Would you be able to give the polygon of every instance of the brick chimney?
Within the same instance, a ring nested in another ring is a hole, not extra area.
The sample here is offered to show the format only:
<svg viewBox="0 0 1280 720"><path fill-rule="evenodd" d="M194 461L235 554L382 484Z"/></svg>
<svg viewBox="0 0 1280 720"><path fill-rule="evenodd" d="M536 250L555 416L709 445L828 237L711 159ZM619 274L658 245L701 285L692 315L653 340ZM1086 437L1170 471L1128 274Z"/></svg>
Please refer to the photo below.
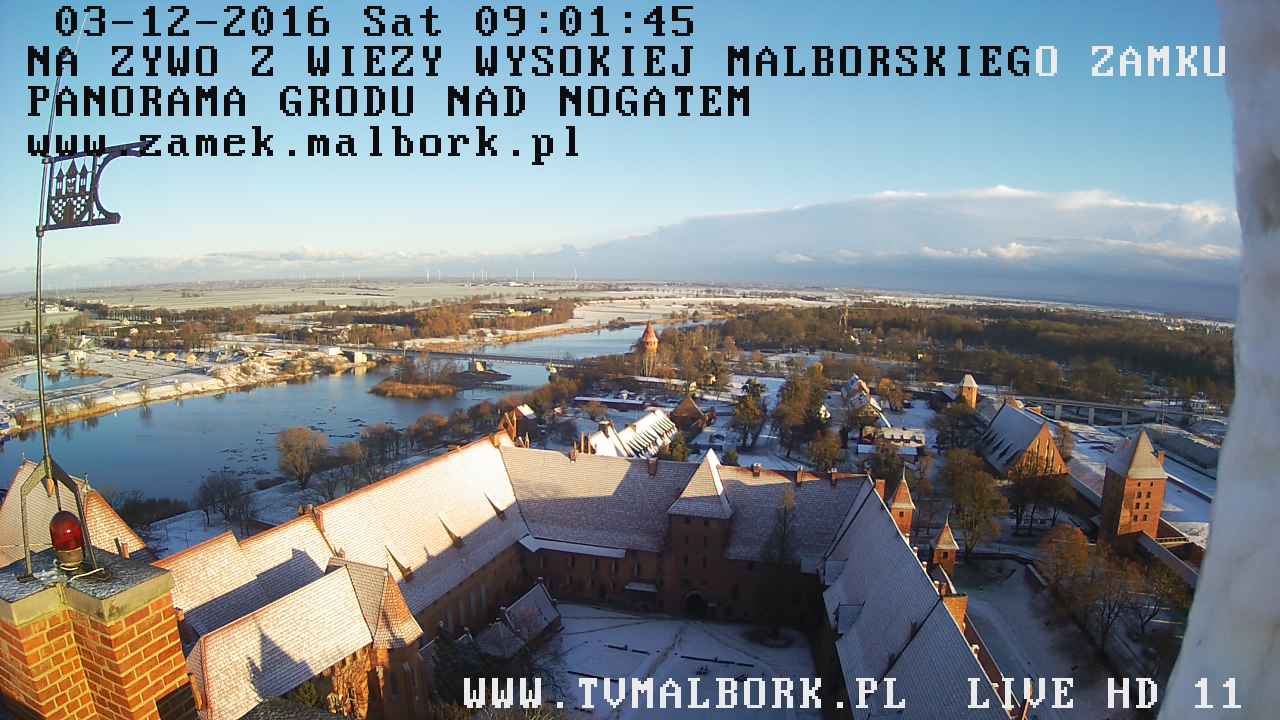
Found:
<svg viewBox="0 0 1280 720"><path fill-rule="evenodd" d="M69 577L57 568L54 553L48 549L32 555L34 579L18 581L25 569L21 561L0 570L0 699L18 718L132 720L195 720L196 709L171 596L172 579L168 572L135 559L127 559L97 549L103 573Z"/></svg>
<svg viewBox="0 0 1280 720"><path fill-rule="evenodd" d="M751 467L752 476L758 478L762 475L762 465L759 463L753 463Z"/></svg>
<svg viewBox="0 0 1280 720"><path fill-rule="evenodd" d="M875 492L883 502L885 499L886 485L884 479L874 479Z"/></svg>
<svg viewBox="0 0 1280 720"><path fill-rule="evenodd" d="M658 462L657 458L649 458L647 461L647 465L648 473L650 477L656 476L658 468Z"/></svg>

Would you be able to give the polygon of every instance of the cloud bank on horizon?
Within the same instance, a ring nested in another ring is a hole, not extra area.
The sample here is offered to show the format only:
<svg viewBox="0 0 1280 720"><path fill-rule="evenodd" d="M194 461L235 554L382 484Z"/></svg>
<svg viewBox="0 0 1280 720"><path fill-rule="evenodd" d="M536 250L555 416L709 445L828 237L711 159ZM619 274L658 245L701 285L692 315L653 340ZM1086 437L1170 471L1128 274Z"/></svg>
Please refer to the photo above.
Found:
<svg viewBox="0 0 1280 720"><path fill-rule="evenodd" d="M1056 193L997 187L948 193L884 192L836 203L775 210L758 210L702 216L587 248L566 247L541 253L478 256L438 247L415 252L288 250L231 250L188 257L119 257L96 263L50 269L51 287L63 286L71 275L81 287L111 284L310 277L409 276L440 272L458 277L484 270L489 277L528 276L615 279L796 284L997 295L1140 307L1220 317L1234 317L1239 270L1240 228L1235 211L1210 204L1139 202L1100 191ZM0 288L14 293L31 287L30 268L0 269Z"/></svg>

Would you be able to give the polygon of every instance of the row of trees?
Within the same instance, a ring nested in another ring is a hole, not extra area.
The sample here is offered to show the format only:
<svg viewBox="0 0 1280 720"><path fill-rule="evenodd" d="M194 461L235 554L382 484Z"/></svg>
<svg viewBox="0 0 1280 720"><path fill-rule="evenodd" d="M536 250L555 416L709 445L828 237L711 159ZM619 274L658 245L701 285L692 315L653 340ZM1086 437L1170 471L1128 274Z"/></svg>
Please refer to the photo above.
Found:
<svg viewBox="0 0 1280 720"><path fill-rule="evenodd" d="M1171 570L1158 562L1144 566L1120 556L1105 544L1090 546L1082 532L1074 526L1062 525L1052 530L1041 540L1038 567L1063 607L1083 618L1097 634L1100 643L1104 648L1119 620L1127 614L1134 622L1143 636L1147 635L1154 620L1168 612L1185 612L1191 600L1186 584Z"/></svg>

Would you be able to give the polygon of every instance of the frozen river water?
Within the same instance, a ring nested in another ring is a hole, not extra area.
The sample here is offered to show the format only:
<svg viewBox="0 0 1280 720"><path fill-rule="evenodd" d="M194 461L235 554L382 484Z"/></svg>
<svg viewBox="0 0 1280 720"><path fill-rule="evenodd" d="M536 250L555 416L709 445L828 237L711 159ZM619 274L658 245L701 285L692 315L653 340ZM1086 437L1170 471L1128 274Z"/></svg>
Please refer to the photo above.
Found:
<svg viewBox="0 0 1280 720"><path fill-rule="evenodd" d="M463 391L454 397L428 400L389 399L370 394L368 390L385 376L380 372L315 377L305 382L279 384L245 391L152 404L53 428L50 443L56 459L69 473L87 477L94 488L120 491L138 490L149 496L189 499L200 481L211 471L226 469L242 473L248 480L278 475L275 434L288 427L304 425L325 433L333 446L357 437L364 428L384 421L402 429L427 412L444 414L486 399L495 400L510 393L501 390L481 389ZM626 352L640 335L640 329L630 328L560 336L486 349L488 353L574 358ZM35 459L42 455L38 432L24 437L12 437L0 444L0 473L5 486L24 457ZM548 381L547 370L536 366L495 363L495 368L512 376L507 385L536 386Z"/></svg>

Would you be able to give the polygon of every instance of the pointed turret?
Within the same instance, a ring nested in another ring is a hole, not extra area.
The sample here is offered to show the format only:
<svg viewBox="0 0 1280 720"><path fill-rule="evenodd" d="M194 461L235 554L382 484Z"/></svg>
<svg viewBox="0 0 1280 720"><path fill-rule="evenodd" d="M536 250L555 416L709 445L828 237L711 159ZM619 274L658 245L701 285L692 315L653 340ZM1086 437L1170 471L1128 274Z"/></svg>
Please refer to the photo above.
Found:
<svg viewBox="0 0 1280 720"><path fill-rule="evenodd" d="M976 409L979 389L975 380L971 374L965 374L961 382L959 388L959 395L962 402L971 409Z"/></svg>
<svg viewBox="0 0 1280 720"><path fill-rule="evenodd" d="M1147 433L1143 429L1136 438L1128 440L1107 459L1107 468L1126 478L1149 480L1164 480L1167 476L1163 466L1164 460L1163 452L1157 455Z"/></svg>
<svg viewBox="0 0 1280 720"><path fill-rule="evenodd" d="M958 552L960 548L950 527L948 517L934 542L931 559L934 564L943 568L949 575L953 574Z"/></svg>
<svg viewBox="0 0 1280 720"><path fill-rule="evenodd" d="M895 490L889 509L894 520L903 536L909 539L913 521L914 511L916 507L912 498L908 485L905 467L902 476Z"/></svg>

